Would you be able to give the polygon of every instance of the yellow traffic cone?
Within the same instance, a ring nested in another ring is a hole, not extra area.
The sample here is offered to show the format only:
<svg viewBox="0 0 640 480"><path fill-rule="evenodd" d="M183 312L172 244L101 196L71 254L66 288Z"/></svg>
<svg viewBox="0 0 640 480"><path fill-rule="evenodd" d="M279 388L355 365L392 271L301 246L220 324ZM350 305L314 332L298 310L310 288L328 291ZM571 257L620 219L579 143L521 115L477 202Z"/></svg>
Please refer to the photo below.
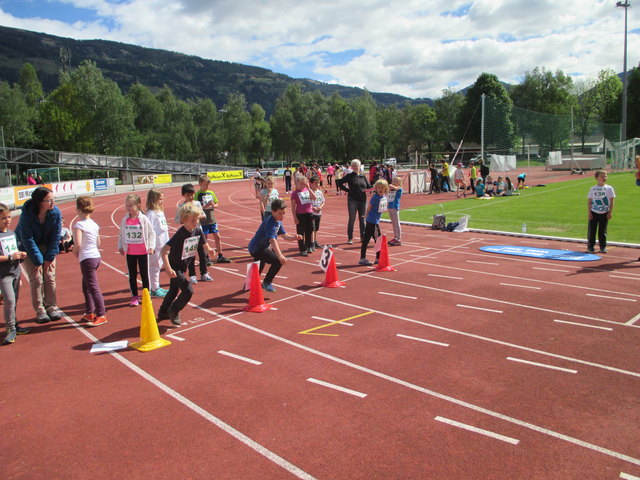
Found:
<svg viewBox="0 0 640 480"><path fill-rule="evenodd" d="M171 344L171 342L160 337L151 299L148 289L143 289L141 317L140 336L140 341L132 344L131 347L144 352L154 350Z"/></svg>

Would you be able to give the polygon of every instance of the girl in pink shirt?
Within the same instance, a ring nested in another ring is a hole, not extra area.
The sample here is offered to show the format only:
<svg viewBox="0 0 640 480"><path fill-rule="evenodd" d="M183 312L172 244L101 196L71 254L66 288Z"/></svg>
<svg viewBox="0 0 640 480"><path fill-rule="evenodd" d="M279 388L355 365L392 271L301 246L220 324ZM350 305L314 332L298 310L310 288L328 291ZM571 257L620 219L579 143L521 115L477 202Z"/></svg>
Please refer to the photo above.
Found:
<svg viewBox="0 0 640 480"><path fill-rule="evenodd" d="M307 256L315 250L312 245L313 227L313 221L312 214L313 208L312 201L316 199L315 193L308 189L308 178L301 176L296 180L296 188L291 195L291 206L296 226L297 233L304 238L298 241L299 251L302 256Z"/></svg>

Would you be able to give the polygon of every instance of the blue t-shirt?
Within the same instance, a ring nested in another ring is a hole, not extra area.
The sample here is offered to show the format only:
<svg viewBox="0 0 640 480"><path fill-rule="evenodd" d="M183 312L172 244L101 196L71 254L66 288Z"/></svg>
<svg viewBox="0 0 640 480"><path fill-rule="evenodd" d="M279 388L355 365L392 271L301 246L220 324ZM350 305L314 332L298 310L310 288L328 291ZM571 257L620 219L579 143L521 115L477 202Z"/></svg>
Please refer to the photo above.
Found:
<svg viewBox="0 0 640 480"><path fill-rule="evenodd" d="M367 215L366 220L367 223L375 224L379 224L380 218L382 213L387 210L388 202L386 196L381 196L376 193L374 193L370 201L370 205L371 207Z"/></svg>
<svg viewBox="0 0 640 480"><path fill-rule="evenodd" d="M399 189L392 191L389 192L388 197L388 202L389 200L388 207L390 209L394 209L399 210L400 208L400 200L403 193L403 189L399 187Z"/></svg>
<svg viewBox="0 0 640 480"><path fill-rule="evenodd" d="M526 176L526 173L522 173L516 177L520 180L525 180Z"/></svg>
<svg viewBox="0 0 640 480"><path fill-rule="evenodd" d="M271 239L275 239L280 235L286 234L281 222L276 220L272 215L267 215L251 240L248 247L249 252L253 254L261 251L268 247Z"/></svg>
<svg viewBox="0 0 640 480"><path fill-rule="evenodd" d="M475 188L476 190L476 194L478 197L482 197L484 195L485 191L485 186L483 183L479 183Z"/></svg>

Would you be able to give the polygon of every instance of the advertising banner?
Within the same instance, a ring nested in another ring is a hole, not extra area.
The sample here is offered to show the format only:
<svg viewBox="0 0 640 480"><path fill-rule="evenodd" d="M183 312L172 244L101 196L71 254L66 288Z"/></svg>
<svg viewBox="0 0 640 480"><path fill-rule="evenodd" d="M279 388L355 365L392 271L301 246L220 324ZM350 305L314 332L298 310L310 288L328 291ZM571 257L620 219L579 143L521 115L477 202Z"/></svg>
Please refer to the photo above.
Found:
<svg viewBox="0 0 640 480"><path fill-rule="evenodd" d="M236 170L232 171L223 171L207 172L208 177L213 181L217 181L237 179L243 179L244 175L242 170Z"/></svg>
<svg viewBox="0 0 640 480"><path fill-rule="evenodd" d="M94 186L94 191L101 191L109 189L107 179L95 179L93 180Z"/></svg>
<svg viewBox="0 0 640 480"><path fill-rule="evenodd" d="M154 176L154 184L168 184L172 183L172 175L170 174L160 174Z"/></svg>
<svg viewBox="0 0 640 480"><path fill-rule="evenodd" d="M23 206L26 201L30 198L32 193L39 185L34 186L24 186L14 187L14 204L17 208ZM41 185L48 188L53 191L52 184L45 184Z"/></svg>

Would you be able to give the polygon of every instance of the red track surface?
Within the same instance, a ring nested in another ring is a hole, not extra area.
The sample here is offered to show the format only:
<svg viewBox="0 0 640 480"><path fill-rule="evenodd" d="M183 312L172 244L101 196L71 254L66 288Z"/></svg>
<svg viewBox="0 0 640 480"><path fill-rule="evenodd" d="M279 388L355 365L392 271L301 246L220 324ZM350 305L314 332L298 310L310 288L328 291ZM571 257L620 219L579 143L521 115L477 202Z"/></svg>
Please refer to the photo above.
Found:
<svg viewBox="0 0 640 480"><path fill-rule="evenodd" d="M197 284L191 306L184 311L182 327L160 322L161 334L174 344L147 354L128 349L115 354L90 354L93 341L139 340L140 308L129 308L125 260L116 253L117 225L123 214L124 194L96 199L104 249L99 278L107 303L109 324L87 330L73 323L84 313L79 270L75 255L58 256L59 305L70 318L41 326L33 323L28 288L24 282L17 316L35 331L0 350L4 370L0 377L1 479L106 478L283 479L287 478L352 479L611 479L640 477L640 365L638 309L640 274L637 251L617 247L597 262L564 262L487 254L478 250L479 246L505 243L504 237L436 232L416 227L404 227L403 246L389 249L396 272L378 272L357 265L360 245L346 246L346 197L329 195L320 231L322 242L333 244L344 289L319 288L324 275L317 265L319 253L305 259L296 255L296 244L281 242L290 258L276 281L278 291L265 297L275 308L261 314L241 312L249 295L241 291L247 258L246 247L259 222L258 208L245 183L215 184L220 203L218 214L225 252L235 263L209 269L216 281ZM509 238L509 244L573 249L565 242ZM403 196L403 207L454 196ZM164 189L169 218L179 198L179 188ZM68 221L74 218L74 203L60 205ZM257 364L223 354L222 350L261 363ZM284 226L294 230L289 211ZM349 389L342 392L314 380ZM554 173L554 178L571 179L566 173Z"/></svg>

